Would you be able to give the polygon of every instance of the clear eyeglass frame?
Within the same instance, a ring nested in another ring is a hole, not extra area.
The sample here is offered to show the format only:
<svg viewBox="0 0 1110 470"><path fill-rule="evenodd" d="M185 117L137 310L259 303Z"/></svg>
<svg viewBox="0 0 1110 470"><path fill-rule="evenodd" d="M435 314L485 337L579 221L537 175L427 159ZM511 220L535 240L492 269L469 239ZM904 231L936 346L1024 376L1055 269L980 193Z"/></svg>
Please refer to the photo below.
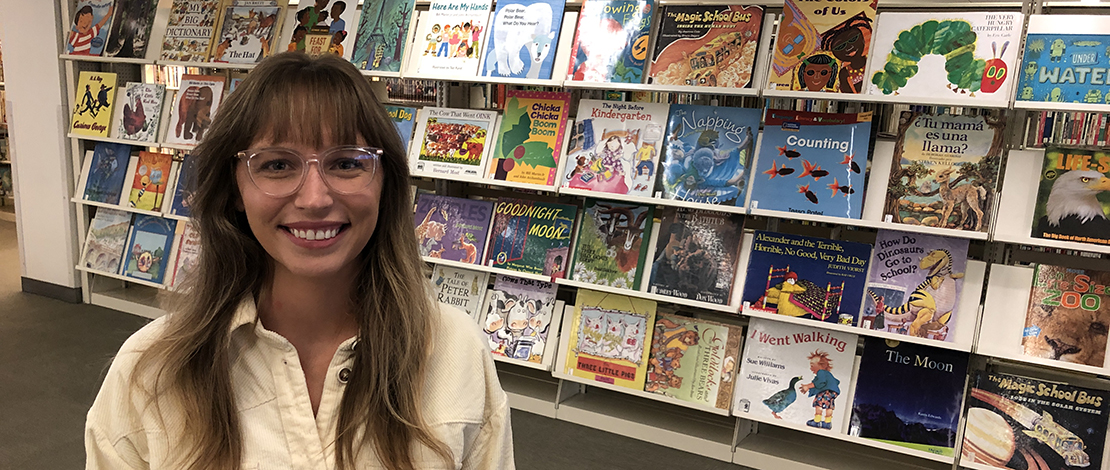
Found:
<svg viewBox="0 0 1110 470"><path fill-rule="evenodd" d="M356 194L363 191L370 186L376 177L384 150L376 147L346 146L338 146L316 154L306 155L298 151L283 147L270 147L246 150L237 153L234 157L246 163L249 177L256 188L269 196L277 198L290 196L300 190L308 176L309 166L315 163L319 175L329 189L337 193L347 195Z"/></svg>

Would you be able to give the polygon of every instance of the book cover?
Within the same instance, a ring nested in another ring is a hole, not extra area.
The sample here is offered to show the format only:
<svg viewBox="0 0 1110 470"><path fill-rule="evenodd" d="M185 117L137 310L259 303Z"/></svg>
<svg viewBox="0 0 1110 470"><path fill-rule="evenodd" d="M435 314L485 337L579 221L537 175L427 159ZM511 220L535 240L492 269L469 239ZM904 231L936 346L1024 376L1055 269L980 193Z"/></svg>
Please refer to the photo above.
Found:
<svg viewBox="0 0 1110 470"><path fill-rule="evenodd" d="M126 244L131 221L131 214L121 210L106 208L98 208L96 214L90 224L89 229L82 252L82 263L86 268L109 273L118 273Z"/></svg>
<svg viewBox="0 0 1110 470"><path fill-rule="evenodd" d="M1103 71L1110 67L1110 55L1106 55L1105 46L1110 43L1110 30L1100 16L1076 15L1030 15L1026 33L1024 57L1019 65L1017 90L1017 101L1036 101L1110 104L1110 90L1103 90L1106 83Z"/></svg>
<svg viewBox="0 0 1110 470"><path fill-rule="evenodd" d="M487 174L496 180L548 185L555 185L558 163L561 156L570 108L570 92L559 92L508 90L506 94L507 100Z"/></svg>
<svg viewBox="0 0 1110 470"><path fill-rule="evenodd" d="M587 198L585 203L576 241L572 269L572 280L594 284L635 290L639 289L651 235L654 206L648 206Z"/></svg>
<svg viewBox="0 0 1110 470"><path fill-rule="evenodd" d="M561 29L565 0L517 0L512 2L498 3L491 21L481 76L522 78L547 80L551 78L556 46L559 41L559 34Z"/></svg>
<svg viewBox="0 0 1110 470"><path fill-rule="evenodd" d="M653 53L648 82L654 84L738 88L750 87L762 31L764 10L759 6L725 5L666 5L661 8L661 17Z"/></svg>
<svg viewBox="0 0 1110 470"><path fill-rule="evenodd" d="M1060 147L1047 147L1045 153L1032 224L1032 237L1054 240L1110 245L1110 164L1110 152L1094 150Z"/></svg>
<svg viewBox="0 0 1110 470"><path fill-rule="evenodd" d="M664 103L622 102L583 99L578 102L578 117L574 124L567 152L568 160L564 166L561 187L647 197L652 197L669 106Z"/></svg>
<svg viewBox="0 0 1110 470"><path fill-rule="evenodd" d="M173 187L172 204L168 212L171 215L185 217L191 217L191 208L192 188L190 185L191 178L194 178L194 160L189 155L185 155L179 163L177 168L176 177L176 181Z"/></svg>
<svg viewBox="0 0 1110 470"><path fill-rule="evenodd" d="M92 159L86 179L83 200L119 205L130 157L131 146L126 144L97 143L92 154Z"/></svg>
<svg viewBox="0 0 1110 470"><path fill-rule="evenodd" d="M500 274L497 275L486 306L479 320L488 341L489 347L494 354L510 359L540 364L544 363L548 341L555 339L550 332L559 325L551 326L555 315L555 298L557 287L554 283L520 278Z"/></svg>
<svg viewBox="0 0 1110 470"><path fill-rule="evenodd" d="M646 391L728 411L731 406L734 380L743 334L741 327L681 316L659 313L655 320L651 342L651 350L647 368Z"/></svg>
<svg viewBox="0 0 1110 470"><path fill-rule="evenodd" d="M958 307L967 263L968 239L879 229L876 239L864 305L860 326L876 330L944 341L952 341L955 335L952 330L958 322L952 321Z"/></svg>
<svg viewBox="0 0 1110 470"><path fill-rule="evenodd" d="M851 381L857 343L857 335L757 318L752 318L746 332L744 349L735 387L732 413L737 416L768 422L782 422L799 426L803 425L839 434L844 432L849 408L845 396L851 389Z"/></svg>
<svg viewBox="0 0 1110 470"><path fill-rule="evenodd" d="M292 6L288 7L280 31L280 36L275 39L277 46L273 53L288 51L300 51L314 57L327 53L339 56L350 61L355 48L354 43L360 19L360 9L355 7L359 2L322 0L311 2L302 2L296 7L301 9L297 10ZM380 7L378 2L372 5L375 15ZM406 35L408 23L401 26ZM392 36L392 25L385 24ZM410 15L413 7L409 5Z"/></svg>
<svg viewBox="0 0 1110 470"><path fill-rule="evenodd" d="M410 145L412 139L415 124L416 108L398 106L386 105L385 109L393 122L402 140L404 147L407 151Z"/></svg>
<svg viewBox="0 0 1110 470"><path fill-rule="evenodd" d="M363 3L356 36L352 45L351 62L361 69L388 72L400 72L412 15L415 9L415 0L370 0Z"/></svg>
<svg viewBox="0 0 1110 470"><path fill-rule="evenodd" d="M114 137L121 139L143 142L153 142L157 139L166 85L131 82L126 84L124 88L117 97L125 102L115 107L114 126Z"/></svg>
<svg viewBox="0 0 1110 470"><path fill-rule="evenodd" d="M655 324L657 302L649 300L582 289L578 289L574 311L569 329L569 337L564 339L567 349L563 373L587 379L640 391L644 389L647 377L647 365L651 352L650 347L644 347L652 341L651 327Z"/></svg>
<svg viewBox="0 0 1110 470"><path fill-rule="evenodd" d="M192 75L188 74L182 76L180 87L174 99L164 142L176 144L195 145L201 141L215 114L223 96L225 79L219 76Z"/></svg>
<svg viewBox="0 0 1110 470"><path fill-rule="evenodd" d="M75 106L72 112L71 132L75 134L98 137L108 137L112 116L112 111L115 100L117 94L115 90L117 78L115 73L89 71L81 71L79 75L75 97Z"/></svg>
<svg viewBox="0 0 1110 470"><path fill-rule="evenodd" d="M138 162L133 175L131 175L131 184L128 193L128 206L133 208L151 211L159 211L162 206L167 184L169 183L170 173L172 162L172 155L145 151L140 151Z"/></svg>
<svg viewBox="0 0 1110 470"><path fill-rule="evenodd" d="M774 49L768 88L782 90L798 90L820 92L859 93L863 90L865 73L878 1L862 2L845 2L838 0L785 0L783 16L781 20Z"/></svg>
<svg viewBox="0 0 1110 470"><path fill-rule="evenodd" d="M745 309L856 326L862 302L872 248L867 244L761 231L755 231L742 298Z"/></svg>
<svg viewBox="0 0 1110 470"><path fill-rule="evenodd" d="M643 83L643 70L647 57L651 19L654 7L654 0L586 0L582 5L572 46L567 79L592 82Z"/></svg>
<svg viewBox="0 0 1110 470"><path fill-rule="evenodd" d="M215 28L219 15L220 0L173 0L170 13L168 25L163 40L160 59L164 60L190 62L203 62L207 60L212 39L215 33Z"/></svg>
<svg viewBox="0 0 1110 470"><path fill-rule="evenodd" d="M490 230L489 244L485 261L489 266L533 274L540 274L554 278L564 278L569 261L571 237L577 209L572 205L508 198L502 197L494 204L494 214Z"/></svg>
<svg viewBox="0 0 1110 470"><path fill-rule="evenodd" d="M758 157L751 181L751 208L859 219L862 212L865 178L862 170L867 168L871 127L870 114L832 114L768 109Z"/></svg>
<svg viewBox="0 0 1110 470"><path fill-rule="evenodd" d="M1016 64L1024 17L1020 12L962 12L883 13L875 34L873 60L866 80L868 93L872 95L897 95L904 99L928 99L940 96L956 96L974 106L975 101L1006 101L1011 96L1015 79L1009 77L1008 66Z"/></svg>
<svg viewBox="0 0 1110 470"><path fill-rule="evenodd" d="M1035 268L1035 272L1022 340L1023 354L1030 356L1098 367L1104 367L1108 337L1107 332L1110 322L1110 272L1039 264Z"/></svg>
<svg viewBox="0 0 1110 470"><path fill-rule="evenodd" d="M667 139L662 164L662 189L664 198L694 202L730 206L744 206L746 199L748 175L762 116L760 109L675 104L670 107L667 130Z"/></svg>
<svg viewBox="0 0 1110 470"><path fill-rule="evenodd" d="M1000 373L988 373L982 372L970 393L963 440L961 462L972 462L992 467L1025 470L1081 468L1102 468L1107 426L1108 401L1110 395L1107 391L1085 388L1062 383Z"/></svg>
<svg viewBox="0 0 1110 470"><path fill-rule="evenodd" d="M464 269L443 265L435 265L432 275L432 283L439 303L446 305L457 307L465 312L473 319L477 319L481 305L489 285L489 274L485 272Z"/></svg>
<svg viewBox="0 0 1110 470"><path fill-rule="evenodd" d="M176 240L175 244L177 251L174 255L174 263L170 280L168 284L171 289L178 289L196 268L200 254L200 234L191 221L185 221L177 223L175 236Z"/></svg>
<svg viewBox="0 0 1110 470"><path fill-rule="evenodd" d="M474 264L480 263L484 252L494 205L492 202L427 194L418 194L416 201L414 220L415 232L422 256Z"/></svg>
<svg viewBox="0 0 1110 470"><path fill-rule="evenodd" d="M712 211L668 206L663 211L652 269L649 289L652 293L723 305L730 305L739 256L744 219L742 215Z"/></svg>
<svg viewBox="0 0 1110 470"><path fill-rule="evenodd" d="M427 19L422 21L421 29L417 35L416 45L425 47L422 52L418 51L418 73L449 76L476 76L481 59L481 55L485 49L483 41L486 37L492 0L469 0L465 2L457 2L449 0L432 0Z"/></svg>
<svg viewBox="0 0 1110 470"><path fill-rule="evenodd" d="M873 337L866 337L855 384L854 399L848 434L952 458L957 444L958 424L963 405L969 358L969 353Z"/></svg>
<svg viewBox="0 0 1110 470"><path fill-rule="evenodd" d="M111 25L111 19L114 13L114 0L78 0L75 5L72 21L66 29L63 39L65 45L64 50L66 54L100 56L103 52Z"/></svg>
<svg viewBox="0 0 1110 470"><path fill-rule="evenodd" d="M115 0L114 13L103 55L112 57L145 59L158 3L147 0Z"/></svg>
<svg viewBox="0 0 1110 470"><path fill-rule="evenodd" d="M433 173L440 175L457 175L479 177L484 170L493 143L488 138L495 130L497 115L496 111L428 107L422 109L417 124L414 139L420 139L420 145L410 145L410 160L413 166L413 171Z"/></svg>
<svg viewBox="0 0 1110 470"><path fill-rule="evenodd" d="M232 4L223 8L220 26L211 47L210 61L220 63L233 63L250 64L259 62L271 54L276 38L274 34L282 8L278 6L276 1L256 0L235 0Z"/></svg>
<svg viewBox="0 0 1110 470"><path fill-rule="evenodd" d="M130 232L125 250L121 275L160 284L164 283L169 253L173 243L176 225L176 221L159 217L142 214L136 214Z"/></svg>
<svg viewBox="0 0 1110 470"><path fill-rule="evenodd" d="M895 148L883 214L894 222L960 230L987 231L995 197L1004 143L1004 119L1000 116L931 114L904 110L899 117L899 133Z"/></svg>

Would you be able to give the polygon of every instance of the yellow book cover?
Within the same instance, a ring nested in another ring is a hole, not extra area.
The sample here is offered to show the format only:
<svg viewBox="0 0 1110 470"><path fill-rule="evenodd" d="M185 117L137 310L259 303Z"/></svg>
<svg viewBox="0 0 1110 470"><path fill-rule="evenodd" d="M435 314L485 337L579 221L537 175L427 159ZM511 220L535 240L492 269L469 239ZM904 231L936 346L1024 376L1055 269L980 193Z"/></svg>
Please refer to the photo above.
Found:
<svg viewBox="0 0 1110 470"><path fill-rule="evenodd" d="M139 155L139 160L132 178L133 181L128 200L129 207L153 211L160 211L170 175L173 155L142 151Z"/></svg>
<svg viewBox="0 0 1110 470"><path fill-rule="evenodd" d="M641 391L645 386L650 347L645 348L645 344L650 344L657 306L655 301L593 291L579 288L571 325L569 330L567 355L563 373Z"/></svg>
<svg viewBox="0 0 1110 470"><path fill-rule="evenodd" d="M112 110L116 95L116 85L117 75L112 73L89 71L82 71L79 76L71 125L71 132L82 135L108 137L112 114Z"/></svg>
<svg viewBox="0 0 1110 470"><path fill-rule="evenodd" d="M783 16L773 54L773 59L768 88L782 90L820 91L838 93L861 93L873 27L876 14L877 0L785 0Z"/></svg>

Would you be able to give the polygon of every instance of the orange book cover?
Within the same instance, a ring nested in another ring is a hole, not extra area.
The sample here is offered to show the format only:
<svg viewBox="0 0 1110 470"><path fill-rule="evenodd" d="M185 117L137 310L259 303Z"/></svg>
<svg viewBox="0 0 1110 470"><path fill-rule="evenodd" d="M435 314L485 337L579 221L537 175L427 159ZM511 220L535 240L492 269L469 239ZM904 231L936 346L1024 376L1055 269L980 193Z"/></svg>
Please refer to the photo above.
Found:
<svg viewBox="0 0 1110 470"><path fill-rule="evenodd" d="M172 155L152 152L142 151L139 155L139 159L132 177L132 182L128 201L129 207L146 210L157 211L161 208L169 178L172 162Z"/></svg>

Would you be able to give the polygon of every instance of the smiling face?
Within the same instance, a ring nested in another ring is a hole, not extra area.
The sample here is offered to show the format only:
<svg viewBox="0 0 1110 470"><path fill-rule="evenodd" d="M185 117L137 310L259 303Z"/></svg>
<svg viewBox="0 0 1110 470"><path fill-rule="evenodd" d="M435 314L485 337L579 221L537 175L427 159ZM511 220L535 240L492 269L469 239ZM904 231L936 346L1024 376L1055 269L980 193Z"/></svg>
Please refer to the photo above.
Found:
<svg viewBox="0 0 1110 470"><path fill-rule="evenodd" d="M93 21L93 14L90 12L86 13L79 13L78 17L75 23L76 28L79 33L84 34L88 32L91 28Z"/></svg>
<svg viewBox="0 0 1110 470"><path fill-rule="evenodd" d="M806 68L803 74L804 84L807 90L812 91L820 91L826 86L829 81L830 76L833 72L831 64L811 64L806 64Z"/></svg>

